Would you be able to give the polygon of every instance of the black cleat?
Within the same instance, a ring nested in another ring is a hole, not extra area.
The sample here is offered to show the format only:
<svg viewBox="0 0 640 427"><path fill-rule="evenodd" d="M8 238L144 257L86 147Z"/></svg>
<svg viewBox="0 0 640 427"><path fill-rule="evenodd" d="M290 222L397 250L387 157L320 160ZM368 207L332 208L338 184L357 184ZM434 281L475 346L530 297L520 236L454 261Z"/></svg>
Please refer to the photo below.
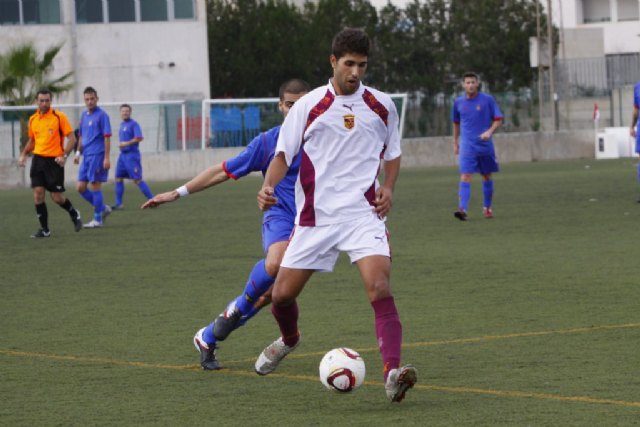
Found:
<svg viewBox="0 0 640 427"><path fill-rule="evenodd" d="M228 337L230 333L236 329L241 326L241 322L242 314L236 308L234 304L230 312L229 308L219 315L214 322L213 333L217 340L222 341Z"/></svg>
<svg viewBox="0 0 640 427"><path fill-rule="evenodd" d="M39 229L38 231L31 235L31 238L39 239L40 238L46 238L50 237L51 234L50 231L42 229Z"/></svg>
<svg viewBox="0 0 640 427"><path fill-rule="evenodd" d="M216 359L216 354L217 345L210 345L205 342L202 336L205 328L201 328L195 335L193 341L194 345L201 355L200 362L201 365L204 370L217 370L221 369L219 363Z"/></svg>
<svg viewBox="0 0 640 427"><path fill-rule="evenodd" d="M81 219L80 213L77 209L73 209L75 210L75 216L73 215L71 216L72 224L73 222L75 232L79 232L83 227L83 225Z"/></svg>
<svg viewBox="0 0 640 427"><path fill-rule="evenodd" d="M454 217L460 220L461 221L466 221L467 219L467 214L464 210L460 209L458 211L454 212Z"/></svg>

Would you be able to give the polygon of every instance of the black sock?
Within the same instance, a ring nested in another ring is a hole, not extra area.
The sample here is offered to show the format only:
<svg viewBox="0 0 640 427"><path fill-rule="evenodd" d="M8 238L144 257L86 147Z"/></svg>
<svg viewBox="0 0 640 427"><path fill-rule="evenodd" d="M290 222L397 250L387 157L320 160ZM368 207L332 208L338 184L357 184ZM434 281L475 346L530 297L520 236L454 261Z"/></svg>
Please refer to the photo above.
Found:
<svg viewBox="0 0 640 427"><path fill-rule="evenodd" d="M35 206L39 222L40 222L41 228L45 231L49 231L48 226L48 214L47 207L45 203L40 203L42 204L36 204Z"/></svg>
<svg viewBox="0 0 640 427"><path fill-rule="evenodd" d="M68 198L65 198L65 202L59 206L68 212L72 219L76 219L77 217L77 212Z"/></svg>

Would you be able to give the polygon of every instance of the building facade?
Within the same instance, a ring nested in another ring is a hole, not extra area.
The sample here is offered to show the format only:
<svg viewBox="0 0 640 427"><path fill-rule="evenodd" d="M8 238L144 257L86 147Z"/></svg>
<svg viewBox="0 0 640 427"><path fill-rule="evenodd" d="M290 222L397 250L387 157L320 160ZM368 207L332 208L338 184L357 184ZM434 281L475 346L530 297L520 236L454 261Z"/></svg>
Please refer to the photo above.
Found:
<svg viewBox="0 0 640 427"><path fill-rule="evenodd" d="M102 101L139 101L193 99L202 99L210 97L207 34L206 3L201 0L0 0L0 53L4 53L10 48L26 41L33 42L40 52L54 45L63 44L62 49L55 60L53 76L58 76L73 70L74 89L55 101L59 103L82 103L82 90L87 86L96 87Z"/></svg>

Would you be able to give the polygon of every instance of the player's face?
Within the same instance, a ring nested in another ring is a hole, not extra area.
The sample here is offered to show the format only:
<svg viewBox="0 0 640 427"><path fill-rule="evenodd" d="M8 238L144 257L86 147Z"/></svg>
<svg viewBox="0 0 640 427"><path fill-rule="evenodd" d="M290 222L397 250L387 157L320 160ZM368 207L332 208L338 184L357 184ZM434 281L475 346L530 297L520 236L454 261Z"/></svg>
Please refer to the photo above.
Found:
<svg viewBox="0 0 640 427"><path fill-rule="evenodd" d="M279 101L278 108L285 118L291 108L292 108L296 101L306 94L306 92L295 94L284 92L283 99Z"/></svg>
<svg viewBox="0 0 640 427"><path fill-rule="evenodd" d="M84 94L84 101L85 105L89 111L93 111L96 107L97 106L98 98L95 93L88 93Z"/></svg>
<svg viewBox="0 0 640 427"><path fill-rule="evenodd" d="M479 83L477 79L473 77L466 77L463 81L463 85L465 92L468 96L474 96L478 91L478 89Z"/></svg>
<svg viewBox="0 0 640 427"><path fill-rule="evenodd" d="M37 102L38 108L41 114L44 114L49 111L49 110L51 106L51 95L47 94L39 94L37 97Z"/></svg>
<svg viewBox="0 0 640 427"><path fill-rule="evenodd" d="M121 119L124 121L130 120L129 119L131 115L131 111L128 107L124 107L120 109L120 110Z"/></svg>
<svg viewBox="0 0 640 427"><path fill-rule="evenodd" d="M334 55L331 55L330 60L333 70L333 75L332 82L335 90L338 95L349 95L354 93L359 87L362 78L366 72L368 57L365 55L353 53L349 53L337 59Z"/></svg>

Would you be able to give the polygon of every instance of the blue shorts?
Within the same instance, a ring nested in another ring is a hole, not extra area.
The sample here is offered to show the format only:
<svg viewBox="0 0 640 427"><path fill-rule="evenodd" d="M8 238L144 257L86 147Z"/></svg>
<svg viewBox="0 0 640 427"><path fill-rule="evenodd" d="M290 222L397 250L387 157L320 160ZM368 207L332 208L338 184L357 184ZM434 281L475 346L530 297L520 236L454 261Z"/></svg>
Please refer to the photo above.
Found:
<svg viewBox="0 0 640 427"><path fill-rule="evenodd" d="M484 175L490 174L499 171L499 166L494 154L479 155L469 154L461 154L460 157L459 169L461 174L469 174L478 173Z"/></svg>
<svg viewBox="0 0 640 427"><path fill-rule="evenodd" d="M108 178L108 170L103 169L104 154L92 155L84 156L78 172L78 182L107 182Z"/></svg>
<svg viewBox="0 0 640 427"><path fill-rule="evenodd" d="M139 152L132 152L128 153L121 153L118 158L117 163L115 175L116 178L125 178L135 180L141 180L142 176L141 157Z"/></svg>
<svg viewBox="0 0 640 427"><path fill-rule="evenodd" d="M266 255L270 246L275 243L283 241L288 241L294 227L294 218L289 218L277 216L273 216L265 218L262 229L262 233L263 249Z"/></svg>

